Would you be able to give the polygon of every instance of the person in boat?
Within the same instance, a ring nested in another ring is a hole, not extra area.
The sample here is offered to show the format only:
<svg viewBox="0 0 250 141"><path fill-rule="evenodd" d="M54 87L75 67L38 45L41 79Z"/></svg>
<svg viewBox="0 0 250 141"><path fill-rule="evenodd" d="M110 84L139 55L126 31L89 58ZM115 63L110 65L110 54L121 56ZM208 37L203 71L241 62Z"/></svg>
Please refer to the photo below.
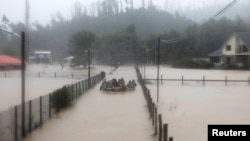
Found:
<svg viewBox="0 0 250 141"><path fill-rule="evenodd" d="M130 79L127 85L128 88L132 88L132 83Z"/></svg>
<svg viewBox="0 0 250 141"><path fill-rule="evenodd" d="M100 87L100 90L103 90L107 88L108 83L105 77L102 81L102 83Z"/></svg>
<svg viewBox="0 0 250 141"><path fill-rule="evenodd" d="M119 84L115 78L113 79L112 80L112 86L114 87L118 87L119 85Z"/></svg>
<svg viewBox="0 0 250 141"><path fill-rule="evenodd" d="M126 86L125 82L123 78L122 78L118 80L118 85L119 83L118 87L116 87L115 86L114 91L125 91L126 90Z"/></svg>
<svg viewBox="0 0 250 141"><path fill-rule="evenodd" d="M127 85L128 88L134 90L136 86L136 84L134 80L131 81L131 79Z"/></svg>
<svg viewBox="0 0 250 141"><path fill-rule="evenodd" d="M138 86L137 85L134 79L133 78L132 82L131 82L134 87Z"/></svg>

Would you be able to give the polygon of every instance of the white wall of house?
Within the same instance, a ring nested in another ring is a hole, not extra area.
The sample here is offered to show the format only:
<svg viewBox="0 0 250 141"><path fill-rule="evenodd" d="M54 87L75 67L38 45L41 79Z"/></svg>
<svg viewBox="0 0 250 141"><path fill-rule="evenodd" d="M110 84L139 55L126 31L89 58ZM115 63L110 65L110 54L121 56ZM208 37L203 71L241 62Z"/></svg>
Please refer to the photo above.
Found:
<svg viewBox="0 0 250 141"><path fill-rule="evenodd" d="M222 54L228 56L237 54L236 53L237 47L238 47L236 38L237 38L235 34L233 34L224 44L222 47L223 47ZM227 50L227 46L230 45L231 46L231 50Z"/></svg>

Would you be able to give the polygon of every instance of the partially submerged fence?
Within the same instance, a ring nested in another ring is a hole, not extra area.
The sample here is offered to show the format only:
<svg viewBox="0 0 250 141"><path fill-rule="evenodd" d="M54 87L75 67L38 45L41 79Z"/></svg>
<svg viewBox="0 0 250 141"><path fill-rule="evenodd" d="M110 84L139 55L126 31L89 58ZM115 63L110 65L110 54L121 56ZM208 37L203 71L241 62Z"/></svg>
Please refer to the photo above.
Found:
<svg viewBox="0 0 250 141"><path fill-rule="evenodd" d="M229 79L226 75L224 79L209 79L204 76L203 76L199 79L188 79L186 78L185 80L184 76L182 76L179 78L173 79L173 78L171 79L163 78L162 74L161 77L159 81L160 81L162 85L164 81L175 82L180 82L182 86L183 85L186 84L183 82L201 82L204 87L206 84L206 82L221 82L225 84L225 86L229 84L230 83L234 83L232 82L239 83L243 83L248 84L249 87L250 85L250 77L246 78L248 79L243 80ZM150 79L145 79L145 81L157 81L157 79L152 79L148 78Z"/></svg>
<svg viewBox="0 0 250 141"><path fill-rule="evenodd" d="M65 78L80 79L84 77L86 78L89 76L85 73L87 72L79 72L81 71L73 72L74 71L70 72L55 72L57 71L53 72L51 71L49 72L26 72L26 77L37 78ZM8 78L17 77L21 75L21 73L17 71L0 71L0 78Z"/></svg>
<svg viewBox="0 0 250 141"><path fill-rule="evenodd" d="M139 69L136 66L136 71L138 79L139 82L142 88L144 96L147 102L147 108L149 112L150 116L150 117L152 120L152 124L154 128L154 135L158 135L158 137L159 141L173 141L173 137L169 137L168 130L168 124L163 124L162 117L162 116L157 110L157 106L153 101L152 97L150 93L150 91L146 86Z"/></svg>
<svg viewBox="0 0 250 141"><path fill-rule="evenodd" d="M49 94L44 96L40 96L39 98L25 102L25 129L24 133L27 134L31 132L41 125L47 120L49 119L57 112L63 107L65 107L61 105L65 104L66 100L70 100L67 102L72 102L76 101L79 97L105 77L105 73L101 71L101 73L90 78L90 86L88 86L88 79L82 80L74 84L64 86L64 87L57 90L52 93ZM21 125L21 111L22 113L21 105L17 105L13 107L6 111L0 112L0 141L19 141L22 137L22 133L23 133Z"/></svg>

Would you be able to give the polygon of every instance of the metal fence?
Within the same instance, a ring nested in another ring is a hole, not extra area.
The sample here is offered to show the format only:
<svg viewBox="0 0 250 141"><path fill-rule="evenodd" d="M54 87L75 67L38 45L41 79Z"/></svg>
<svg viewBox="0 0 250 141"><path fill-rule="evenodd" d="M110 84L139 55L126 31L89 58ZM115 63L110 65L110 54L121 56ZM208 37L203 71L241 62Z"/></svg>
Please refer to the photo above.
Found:
<svg viewBox="0 0 250 141"><path fill-rule="evenodd" d="M224 83L225 86L231 83L237 83L248 84L246 85L250 86L250 77L249 77L244 80L229 79L226 75L224 79L211 79L207 78L204 76L203 76L199 79L188 79L183 77L185 76L182 76L179 78L172 79L168 78L163 78L163 76L160 76L162 77L158 80L161 82L162 85L164 81L169 82L180 82L180 83L182 86L185 85L185 82L198 82L202 84L204 86L209 82L217 82ZM153 79L148 78L143 80L147 81L157 81L157 79Z"/></svg>
<svg viewBox="0 0 250 141"><path fill-rule="evenodd" d="M150 116L151 120L152 118L152 123L154 130L154 135L157 136L159 141L173 141L173 137L169 137L168 130L168 124L163 124L162 120L162 116L161 114L157 112L157 104L154 103L152 97L150 93L150 91L146 86L145 82L142 78L142 76L138 67L135 67L138 79L139 82L142 88L144 96L146 100L147 104L147 108L149 112Z"/></svg>
<svg viewBox="0 0 250 141"><path fill-rule="evenodd" d="M51 72L27 72L25 73L26 77L35 78L65 78L80 79L84 77L88 77L88 75L84 72L77 71L75 72L71 71L73 72L55 72L49 71ZM8 78L17 77L21 75L21 73L16 71L0 71L0 78Z"/></svg>
<svg viewBox="0 0 250 141"><path fill-rule="evenodd" d="M49 94L44 96L40 96L39 98L25 102L25 133L26 135L34 130L52 117L57 111L52 105L52 100L53 94L51 93ZM8 110L0 112L0 141L17 141L21 140L22 136L21 117L22 106L20 105L16 105ZM88 79L82 80L74 84L68 85L66 87L70 88L72 96L71 96L74 102L75 101L83 94L89 89L95 85L101 80L105 77L105 73L103 72L99 74L92 77L91 76L90 82L90 86L88 86Z"/></svg>

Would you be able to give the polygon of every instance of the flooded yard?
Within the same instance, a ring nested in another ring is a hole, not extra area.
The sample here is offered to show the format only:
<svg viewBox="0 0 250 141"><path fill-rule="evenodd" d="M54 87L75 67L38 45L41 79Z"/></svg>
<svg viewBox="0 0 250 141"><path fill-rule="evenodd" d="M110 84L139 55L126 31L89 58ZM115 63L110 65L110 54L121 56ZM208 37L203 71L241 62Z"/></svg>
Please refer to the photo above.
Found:
<svg viewBox="0 0 250 141"><path fill-rule="evenodd" d="M23 141L42 141L46 140L61 141L84 140L98 141L102 140L131 141L149 141L153 140L152 136L153 132L152 126L145 106L146 104L145 100L143 96L141 88L138 86L135 91L121 92L103 92L99 90L100 84L99 84L82 96L75 104L56 115L52 119L47 122L40 128L36 130L25 138ZM107 75L106 79L109 80L114 78L118 79L123 78L127 83L129 80L136 79L136 75L133 67L119 67L117 71L110 75Z"/></svg>
<svg viewBox="0 0 250 141"><path fill-rule="evenodd" d="M100 83L89 91L70 107L55 115L52 119L47 121L42 127L37 129L27 136L23 141L38 141L51 140L58 141L81 140L114 140L123 141L127 140L136 141L145 141L158 140L152 136L154 132L151 120L149 120L149 114L146 108L146 103L139 85L135 91L118 93L116 92L103 92L99 90ZM224 82L206 82L204 86L202 81L195 81L191 82L185 81L183 85L181 81L174 82L164 81L160 82L159 91L158 114L162 115L163 124L168 123L169 136L174 137L174 140L187 141L207 141L207 126L210 124L250 124L250 97L249 93L250 87L247 82L228 82L226 86ZM177 69L166 66L160 66L160 74L165 79L179 79L183 76L186 79L202 79L204 75L206 79L224 80L226 75L229 80L247 80L250 75L248 71L203 70L189 69ZM27 97L32 98L47 92L42 90L52 89L58 85L63 85L77 80L75 79L63 78L51 79L41 77L39 81L31 80L39 78L27 78L27 86L32 87L39 86L39 91L34 91L27 89ZM113 73L106 76L106 80L123 78L127 82L133 79L138 80L133 66L121 66ZM147 81L147 86L150 90L154 102L157 103L156 80ZM147 79L155 79L157 75L157 68L154 66L147 66L145 75ZM1 86L7 85L3 89L14 92L20 90L11 89L7 84L15 81L5 81ZM20 97L4 96L12 101L20 99ZM143 75L143 67L140 67L141 71ZM36 93L34 96L30 93ZM109 71L109 68L104 71ZM9 104L9 101L4 104ZM50 85L44 85L45 83Z"/></svg>
<svg viewBox="0 0 250 141"><path fill-rule="evenodd" d="M250 124L250 101L249 103L250 95L249 93L250 87L247 82L228 82L227 86L224 82L206 82L204 87L202 82L184 82L183 87L181 81L175 82L163 81L163 85L160 81L159 92L159 101L158 105L159 113L161 113L163 118L163 123L169 123L169 134L174 137L174 140L187 141L207 141L207 124ZM160 74L165 78L180 79L182 75L186 78L191 79L202 79L203 75L208 79L225 79L226 75L228 79L235 80L247 80L250 75L250 71L235 71L213 70L178 69L171 68L164 66L160 66ZM146 67L146 78L156 78L157 74L157 67ZM155 81L149 81L152 83L146 86L151 90L151 94L155 102L157 101L157 89Z"/></svg>
<svg viewBox="0 0 250 141"><path fill-rule="evenodd" d="M62 70L60 65L45 65L41 64L39 65L28 65L26 72L25 83L26 87L25 92L26 101L34 99L40 97L38 96L46 95L61 87L65 85L74 83L81 79L84 79L88 77L88 69L77 68L73 69L69 67L65 67ZM1 71L0 74L0 111L6 110L12 106L16 105L21 103L21 72L17 70L18 71ZM113 69L111 67L103 66L96 66L93 68L91 68L91 76L95 75L99 73L103 70L104 71L109 72ZM40 72L40 77L39 75ZM55 76L56 73L56 78ZM73 73L73 78L72 76Z"/></svg>

